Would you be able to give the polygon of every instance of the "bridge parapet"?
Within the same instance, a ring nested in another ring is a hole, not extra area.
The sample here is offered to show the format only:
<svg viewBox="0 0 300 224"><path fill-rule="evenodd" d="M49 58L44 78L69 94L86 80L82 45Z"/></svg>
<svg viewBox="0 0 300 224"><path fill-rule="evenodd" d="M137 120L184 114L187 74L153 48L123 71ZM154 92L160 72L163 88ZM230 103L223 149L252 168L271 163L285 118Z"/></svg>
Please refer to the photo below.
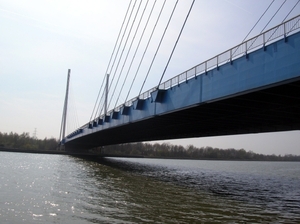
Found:
<svg viewBox="0 0 300 224"><path fill-rule="evenodd" d="M300 15L298 15L285 22L266 31L234 47L211 58L197 65L174 77L162 83L157 87L152 88L125 103L126 106L130 106L137 99L145 99L151 97L151 93L158 89L168 89L179 84L199 75L204 74L208 71L218 67L235 59L236 59L274 42L283 37L286 38L290 35L295 34L300 27Z"/></svg>
<svg viewBox="0 0 300 224"><path fill-rule="evenodd" d="M282 37L286 38L290 35L295 34L300 27L300 14L299 16L294 17L289 20L270 29L250 39L245 41L240 44L205 61L176 76L170 79L159 85L159 89L167 89L172 87L199 75L204 74L208 71L212 69L217 68L222 65L256 50L262 47L264 47L282 38Z"/></svg>

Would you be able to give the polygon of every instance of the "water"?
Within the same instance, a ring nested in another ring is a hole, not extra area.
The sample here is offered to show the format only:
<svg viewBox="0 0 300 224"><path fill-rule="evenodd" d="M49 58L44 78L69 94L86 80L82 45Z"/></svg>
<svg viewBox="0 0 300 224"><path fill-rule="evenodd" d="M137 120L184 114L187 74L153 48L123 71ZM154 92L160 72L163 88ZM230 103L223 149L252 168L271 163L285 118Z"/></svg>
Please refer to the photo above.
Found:
<svg viewBox="0 0 300 224"><path fill-rule="evenodd" d="M77 224L92 223L256 223L300 223L300 163L294 162L256 162L177 160L151 159L95 159L79 158L61 155L44 155L0 152L0 223L67 223Z"/></svg>

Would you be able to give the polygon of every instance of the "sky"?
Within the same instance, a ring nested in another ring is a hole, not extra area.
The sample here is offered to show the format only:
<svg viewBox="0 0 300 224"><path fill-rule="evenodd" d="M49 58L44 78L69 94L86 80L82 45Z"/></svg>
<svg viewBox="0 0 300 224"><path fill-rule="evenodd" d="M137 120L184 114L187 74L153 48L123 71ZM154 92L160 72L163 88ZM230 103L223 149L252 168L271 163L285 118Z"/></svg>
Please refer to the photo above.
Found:
<svg viewBox="0 0 300 224"><path fill-rule="evenodd" d="M59 136L68 69L71 69L70 96L69 123L67 132L71 132L90 120L98 93L107 71L111 74L123 74L118 86L125 85L121 93L117 86L116 94L111 97L110 108L125 102L129 87L132 82L139 61L145 50L139 50L130 70L129 63L121 60L119 66L109 67L109 61L129 4L131 0L79 0L75 1L65 0L0 0L0 128L0 132L15 132L19 133L27 132L41 139ZM164 81L242 42L248 33L272 1L270 0L196 0L164 76ZM150 71L150 64L173 7L175 0L167 0L165 7L141 66L128 99L135 97L140 91L146 91L158 84L170 54L187 13L192 0L179 0L174 14ZM230 148L242 149L265 154L293 154L300 155L300 131L201 138L162 141L174 144L181 144L185 146L191 144L199 147L211 146L225 149ZM260 33L284 0L275 0L271 7L250 34L249 38ZM270 28L282 22L285 17L298 0L287 0L265 29ZM141 42L141 49L145 49L147 40L155 23L155 19L150 19L148 27L145 31L145 37ZM153 18L158 15L162 0L157 0L156 7L153 12ZM287 18L291 18L300 13L299 3ZM138 30L132 49L136 47L143 29ZM155 1L150 0L144 14L149 14L151 7ZM147 1L142 1L138 16L142 13ZM142 90L140 89L149 69L149 74ZM128 58L132 58L134 50L131 50ZM146 19L142 19L141 26L146 23ZM124 53L130 44L130 37ZM127 70L129 75L125 81ZM133 28L137 26L138 18ZM121 96L116 102L117 95Z"/></svg>

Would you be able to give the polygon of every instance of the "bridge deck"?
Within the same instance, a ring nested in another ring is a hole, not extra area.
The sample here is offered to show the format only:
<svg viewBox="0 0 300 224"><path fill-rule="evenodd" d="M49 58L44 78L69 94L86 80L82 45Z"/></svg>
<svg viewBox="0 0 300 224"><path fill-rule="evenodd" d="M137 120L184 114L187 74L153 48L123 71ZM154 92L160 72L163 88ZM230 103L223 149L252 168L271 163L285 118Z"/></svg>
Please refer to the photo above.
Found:
<svg viewBox="0 0 300 224"><path fill-rule="evenodd" d="M192 137L216 136L238 134L295 130L300 130L300 32L297 33L268 45L235 60L224 64L175 86L165 90L157 90L151 93L151 98L137 100L130 106L124 106L117 111L102 119L92 128L85 127L67 138L65 144L68 149L83 149L97 146L130 142L170 139Z"/></svg>

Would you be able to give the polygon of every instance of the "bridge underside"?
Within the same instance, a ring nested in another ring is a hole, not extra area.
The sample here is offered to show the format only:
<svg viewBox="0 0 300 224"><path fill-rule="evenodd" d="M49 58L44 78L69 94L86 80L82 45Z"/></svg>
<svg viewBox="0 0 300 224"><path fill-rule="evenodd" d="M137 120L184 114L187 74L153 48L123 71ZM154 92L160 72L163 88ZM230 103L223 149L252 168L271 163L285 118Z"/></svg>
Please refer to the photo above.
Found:
<svg viewBox="0 0 300 224"><path fill-rule="evenodd" d="M201 137L231 135L253 133L300 130L300 79L289 80L284 83L277 83L276 86L267 86L262 89L257 89L247 93L243 93L223 99L203 103L196 106L157 116L131 123L130 125L124 125L97 132L72 140L66 144L66 148L70 150L82 150L99 146L132 142L172 139L196 137Z"/></svg>

